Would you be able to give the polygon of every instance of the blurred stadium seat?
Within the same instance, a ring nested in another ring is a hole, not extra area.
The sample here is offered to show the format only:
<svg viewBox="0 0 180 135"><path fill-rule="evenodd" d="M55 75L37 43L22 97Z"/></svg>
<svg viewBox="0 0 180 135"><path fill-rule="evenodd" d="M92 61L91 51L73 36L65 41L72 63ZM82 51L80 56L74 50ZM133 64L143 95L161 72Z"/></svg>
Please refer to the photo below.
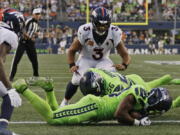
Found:
<svg viewBox="0 0 180 135"><path fill-rule="evenodd" d="M177 29L180 28L180 1L178 0L123 0L89 0L89 3L88 3L90 10L98 6L103 6L111 10L113 19L111 20L114 22L144 22L146 19L145 13L146 11L146 2L148 2L148 14L149 24L141 26L131 25L130 26L122 25L118 26L123 29L126 38L124 40L127 45L147 45L154 44L157 49L158 47L158 42L161 38L164 42L164 45L167 46L175 44L180 44L180 30ZM42 18L40 24L42 28L39 33L39 37L37 40L38 48L43 44L47 46L47 48L56 46L58 49L60 41L62 40L62 37L67 39L67 43L66 48L68 48L71 42L76 35L78 27L82 24L86 22L86 14L87 4L86 0L38 0L1 0L0 7L0 11L5 8L12 7L10 8L15 8L23 12L27 19L31 15L31 11L36 7L40 7L43 9ZM176 12L176 26L177 30L175 33L175 43L174 40L173 30L175 27L175 10ZM56 52L55 50L51 52Z"/></svg>

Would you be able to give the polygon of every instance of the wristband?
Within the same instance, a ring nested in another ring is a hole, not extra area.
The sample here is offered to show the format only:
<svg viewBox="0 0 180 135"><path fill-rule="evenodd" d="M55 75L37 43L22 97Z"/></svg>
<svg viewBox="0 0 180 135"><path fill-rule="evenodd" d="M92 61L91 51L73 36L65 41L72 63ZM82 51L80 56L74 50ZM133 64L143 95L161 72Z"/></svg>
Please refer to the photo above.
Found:
<svg viewBox="0 0 180 135"><path fill-rule="evenodd" d="M128 65L124 63L121 64L126 67L124 68L127 69Z"/></svg>
<svg viewBox="0 0 180 135"><path fill-rule="evenodd" d="M139 126L140 125L140 121L136 119L134 119L134 125Z"/></svg>
<svg viewBox="0 0 180 135"><path fill-rule="evenodd" d="M70 65L69 63L69 68L70 68L76 65L74 64L76 63L71 63Z"/></svg>

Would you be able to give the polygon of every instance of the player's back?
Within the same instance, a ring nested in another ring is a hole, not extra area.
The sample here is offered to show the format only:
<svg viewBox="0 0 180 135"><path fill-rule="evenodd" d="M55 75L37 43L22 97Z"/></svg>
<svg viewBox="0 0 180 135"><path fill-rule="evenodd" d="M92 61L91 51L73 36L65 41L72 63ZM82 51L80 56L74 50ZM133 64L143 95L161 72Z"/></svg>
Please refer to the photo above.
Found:
<svg viewBox="0 0 180 135"><path fill-rule="evenodd" d="M101 95L102 96L110 94L114 92L118 92L124 89L129 87L134 84L134 82L126 77L122 75L117 72L110 72L106 70L94 68L91 68L88 70L96 73L100 75L103 79L103 89Z"/></svg>
<svg viewBox="0 0 180 135"><path fill-rule="evenodd" d="M5 23L4 22L0 22L0 44L2 44L4 42L8 43L9 44L10 44L13 49L16 49L18 45L18 38L16 34L12 31L11 31L9 26Z"/></svg>
<svg viewBox="0 0 180 135"><path fill-rule="evenodd" d="M139 111L145 108L147 103L147 94L143 86L139 85L133 85L133 86L127 89L121 90L123 91L113 93L109 95L107 95L103 97L101 97L101 101L100 101L98 106L100 107L99 112L98 110L98 115L97 119L100 120L109 120L114 118L114 114L116 110L117 109L119 104L123 101L123 99L129 95L133 95L136 101L135 106L134 104L133 110L138 111Z"/></svg>
<svg viewBox="0 0 180 135"><path fill-rule="evenodd" d="M108 32L106 37L102 43L96 43L98 42L94 39L96 38L98 38L93 35L93 27L92 23L87 23L89 24L85 24L79 27L78 34L78 39L83 47L80 54L85 57L96 60L100 60L109 56L111 49L116 47L120 41L121 40L122 32L117 26L110 25Z"/></svg>

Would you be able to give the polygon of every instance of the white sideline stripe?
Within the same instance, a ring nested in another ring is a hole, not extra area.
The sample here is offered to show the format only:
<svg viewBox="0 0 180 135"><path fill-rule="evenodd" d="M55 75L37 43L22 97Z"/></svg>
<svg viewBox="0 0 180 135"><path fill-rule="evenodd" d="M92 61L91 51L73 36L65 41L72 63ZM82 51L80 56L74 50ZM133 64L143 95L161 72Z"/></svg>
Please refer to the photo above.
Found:
<svg viewBox="0 0 180 135"><path fill-rule="evenodd" d="M67 79L72 78L71 76L69 77L61 76L63 77L50 77L53 78L63 78L61 79L69 78ZM17 79L24 78L28 78L26 77L17 77Z"/></svg>
<svg viewBox="0 0 180 135"><path fill-rule="evenodd" d="M48 74L53 75L72 75L72 73L48 73L48 70L47 72L42 74L43 75L50 75ZM28 75L32 73L30 73L17 73L17 75ZM50 69L49 71L51 71Z"/></svg>
<svg viewBox="0 0 180 135"><path fill-rule="evenodd" d="M47 122L41 121L13 121L8 123L12 124L47 124ZM180 120L153 120L152 123L180 123ZM108 123L106 122L111 123L118 123L115 121L103 121L99 123Z"/></svg>

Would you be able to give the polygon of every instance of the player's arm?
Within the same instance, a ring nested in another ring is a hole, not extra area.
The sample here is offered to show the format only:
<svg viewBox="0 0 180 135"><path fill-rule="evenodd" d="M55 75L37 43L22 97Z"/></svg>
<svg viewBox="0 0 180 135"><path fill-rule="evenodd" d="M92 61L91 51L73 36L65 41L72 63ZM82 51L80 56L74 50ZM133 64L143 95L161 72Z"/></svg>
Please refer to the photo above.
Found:
<svg viewBox="0 0 180 135"><path fill-rule="evenodd" d="M122 64L117 64L113 65L115 66L117 70L125 70L130 63L131 59L131 58L128 53L127 49L124 44L123 41L120 41L120 42L117 46L116 48L117 52L122 58Z"/></svg>
<svg viewBox="0 0 180 135"><path fill-rule="evenodd" d="M128 66L130 64L131 58L128 53L127 48L126 48L122 39L123 38L123 34L121 30L119 29L117 29L115 30L117 34L115 34L115 36L116 38L114 39L118 39L116 47L117 53L121 56L122 60L122 63L120 64L114 64L113 66L118 70L125 70ZM119 36L120 34L120 38Z"/></svg>
<svg viewBox="0 0 180 135"><path fill-rule="evenodd" d="M134 117L131 113L132 109L133 111L133 106L135 105L136 101L133 95L129 95L127 96L126 96L122 102L121 102L117 108L117 109L114 115L117 120L121 123L128 125L139 125L137 126L144 125L150 125L151 123L149 119L147 118L149 117L146 117L142 118L141 114L137 112L133 114L135 114ZM143 119L140 119L141 118ZM141 120L138 120L139 119Z"/></svg>
<svg viewBox="0 0 180 135"><path fill-rule="evenodd" d="M116 118L117 118L119 122L130 125L133 125L134 121L134 120L133 116L132 118L129 112L133 109L133 105L135 104L135 100L133 96L132 95L128 95L128 96L124 98L124 99L119 105L117 108L117 109L114 115L115 117Z"/></svg>
<svg viewBox="0 0 180 135"><path fill-rule="evenodd" d="M76 72L78 68L75 64L75 58L76 52L81 50L82 46L79 40L76 38L73 42L68 50L67 57L68 55L67 59L68 57L68 62L70 69L71 72Z"/></svg>
<svg viewBox="0 0 180 135"><path fill-rule="evenodd" d="M4 64L6 56L10 51L11 48L9 44L8 46L8 43L2 43L0 46L0 82L1 80L6 87L7 88L11 88L11 85L7 77L6 76L5 69L4 68Z"/></svg>

